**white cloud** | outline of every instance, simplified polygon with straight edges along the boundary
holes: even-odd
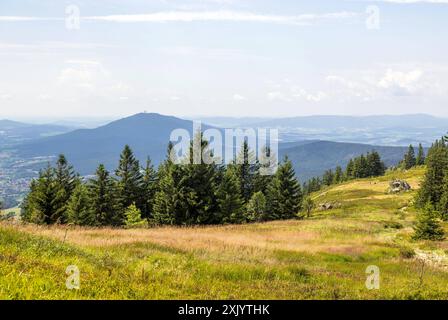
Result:
[[[315,93],[311,93],[302,88],[294,88],[293,91],[292,97],[300,99],[303,99],[309,102],[319,102],[326,98],[327,94],[322,91],[319,91]]]
[[[48,94],[43,93],[43,94],[38,95],[37,99],[41,101],[51,100],[49,99],[53,98]]]
[[[106,95],[115,92],[121,96],[125,94],[124,85],[119,83],[115,84],[110,78],[110,74],[99,61],[89,60],[70,59],[65,61],[66,67],[62,68],[57,79],[57,83],[61,89],[63,88],[68,90],[79,89],[98,95]]]
[[[102,64],[98,61],[92,60],[84,60],[72,59],[68,59],[70,60],[66,60],[65,63],[70,64],[76,65],[89,66],[99,66]]]
[[[190,58],[194,58],[216,60],[226,60],[230,61],[237,60],[266,61],[271,60],[266,57],[245,52],[245,51],[236,49],[220,48],[195,47],[189,46],[174,46],[172,47],[163,47],[158,49],[157,51],[164,55],[178,56]]]
[[[84,69],[70,68],[64,68],[61,72],[58,78],[58,79],[60,83],[84,83],[84,84],[92,82],[92,81],[94,77],[92,72],[88,70]]]
[[[355,98],[364,101],[391,99],[407,96],[434,97],[443,97],[448,98],[448,68],[442,65],[423,64],[393,65],[373,69],[357,70],[338,75],[333,74],[326,77],[326,82],[330,87],[333,97],[342,101],[346,101]]]
[[[318,14],[284,15],[270,15],[247,12],[231,11],[171,11],[169,12],[159,12],[147,14],[129,14],[117,15],[97,16],[83,17],[84,20],[131,23],[144,22],[162,23],[173,22],[183,22],[206,21],[224,22],[228,21],[233,22],[249,22],[270,23],[296,25],[307,25],[314,24],[321,21],[328,20],[337,20],[355,18],[361,15],[359,13],[346,11],[330,13]]]
[[[274,91],[276,92],[269,92],[267,95],[268,99],[272,101],[278,100],[280,101],[287,102],[291,101],[291,99],[287,97],[288,96],[283,93],[278,91]]]
[[[414,93],[420,88],[418,87],[422,84],[418,81],[422,78],[423,71],[418,69],[412,70],[408,72],[396,71],[388,69],[385,74],[378,82],[378,87],[391,90],[396,94],[401,95],[409,95]]]
[[[303,101],[310,102],[320,102],[327,98],[328,94],[321,90],[316,90],[306,89],[302,86],[296,85],[290,79],[286,79],[279,83],[272,83],[270,84],[273,89],[274,87],[276,91],[272,91],[268,93],[267,98],[272,101],[293,102],[299,102]]]
[[[0,22],[20,22],[39,21],[59,21],[64,19],[62,18],[42,17],[25,16],[0,16]]]
[[[12,99],[13,96],[10,94],[0,94],[0,99],[3,100],[8,100]]]
[[[129,23],[148,22],[158,23],[206,21],[224,22],[228,21],[233,22],[247,22],[270,23],[296,25],[308,25],[327,20],[336,20],[356,18],[363,15],[356,12],[350,12],[346,11],[318,14],[282,15],[258,14],[260,13],[233,11],[168,11],[164,12],[157,12],[146,14],[127,14],[96,16],[82,16],[81,20],[94,21],[119,22]],[[0,22],[18,22],[41,21],[59,21],[64,18],[22,16],[0,16]]]
[[[247,100],[247,98],[239,94],[234,94],[233,96],[233,100],[238,101],[243,101]]]

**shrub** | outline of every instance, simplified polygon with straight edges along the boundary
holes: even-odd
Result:
[[[415,232],[412,239],[419,240],[426,240],[439,241],[444,239],[445,237],[444,231],[437,218],[437,212],[435,212],[431,204],[428,203],[425,208],[418,216],[418,220],[416,225],[414,228]]]
[[[135,204],[134,203],[128,207],[125,212],[125,223],[126,227],[130,228],[141,227],[146,227],[148,226],[148,222],[146,219],[142,219],[141,215],[141,211],[137,208]]]
[[[248,221],[262,221],[264,218],[266,214],[266,199],[263,193],[261,192],[255,192],[249,201],[246,208],[246,217]]]
[[[308,219],[311,215],[311,213],[315,206],[315,204],[311,198],[309,196],[305,198],[303,204],[303,208],[306,213],[306,217],[307,215]]]
[[[400,251],[399,253],[401,258],[406,259],[412,259],[415,255],[415,251],[411,248],[406,247],[402,247],[401,249],[400,247]]]
[[[401,223],[393,221],[389,221],[384,223],[384,228],[389,229],[387,228],[394,229],[402,229],[403,227],[403,225]]]

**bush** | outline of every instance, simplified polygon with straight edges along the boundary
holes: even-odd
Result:
[[[246,208],[246,217],[248,221],[262,221],[264,218],[266,214],[266,199],[263,193],[261,192],[255,192],[249,201]]]
[[[306,216],[309,218],[311,215],[311,213],[315,206],[315,204],[311,198],[309,196],[305,198],[303,204],[303,210],[306,212]]]
[[[419,240],[426,240],[439,241],[445,239],[444,231],[437,218],[438,213],[434,211],[432,205],[428,203],[425,208],[418,216],[418,220],[416,225],[414,228],[415,232],[412,239]]]
[[[403,227],[403,225],[401,223],[393,221],[389,221],[384,223],[384,228],[389,229],[387,228],[394,229],[402,229]]]
[[[400,251],[399,253],[401,258],[406,259],[412,259],[415,255],[415,251],[411,248],[406,247],[402,247],[401,249],[400,247]]]
[[[126,209],[125,214],[125,223],[126,227],[131,228],[142,227],[146,227],[148,226],[148,222],[146,219],[142,219],[141,215],[141,211],[137,208],[135,204],[132,204]]]

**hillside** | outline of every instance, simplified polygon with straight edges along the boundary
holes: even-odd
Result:
[[[293,163],[296,172],[302,181],[306,181],[310,178],[317,176],[321,176],[326,170],[336,168],[337,165],[345,168],[350,159],[375,150],[380,154],[382,159],[387,166],[392,166],[397,165],[407,151],[408,147],[398,147],[376,146],[364,144],[346,143],[326,141],[311,141],[307,143],[289,143],[281,144],[279,148],[280,159],[287,155]]]
[[[410,241],[415,212],[410,205],[425,169],[420,168],[405,172],[394,172],[385,177],[352,181],[329,188],[313,195],[316,203],[336,201],[342,204],[340,208],[327,211],[313,211],[312,218],[245,225],[192,228],[176,228],[172,227],[132,230],[103,228],[94,229],[54,226],[48,227],[1,222],[0,227],[0,299],[238,299],[447,299],[446,242],[435,243],[415,242]],[[73,264],[79,267],[81,274],[81,289],[72,291],[65,289],[65,267]],[[389,181],[395,177],[406,179],[415,191],[391,196],[385,192]],[[365,286],[367,266],[379,266],[381,278],[379,290],[367,290]]]
[[[73,130],[73,127],[69,126],[56,125],[52,124],[31,124],[19,122],[8,120],[0,120],[0,152],[6,146],[16,145],[15,144],[37,139],[48,136],[56,135],[66,133]]]
[[[39,156],[55,156],[63,152],[81,174],[92,174],[98,165],[102,163],[110,170],[115,169],[122,149],[127,144],[131,145],[137,157],[143,162],[149,155],[156,164],[166,157],[166,150],[171,132],[175,129],[181,128],[192,132],[192,122],[169,116],[151,113],[141,113],[130,117],[118,120],[94,129],[81,129],[66,134],[50,137],[16,147],[16,156],[20,158],[27,158]]]

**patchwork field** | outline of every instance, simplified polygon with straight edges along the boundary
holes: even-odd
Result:
[[[425,169],[416,169],[408,172],[396,172],[380,178],[354,181],[329,188],[313,195],[316,204],[332,202],[340,204],[338,209],[313,212],[311,217],[307,219],[232,226],[185,228],[162,228],[129,230],[105,228],[98,229],[57,226],[46,227],[20,223],[16,221],[0,222],[0,299],[448,299],[448,242],[414,242],[410,240],[416,213],[412,207],[412,200]],[[388,184],[394,177],[404,179],[410,183],[415,191],[394,195],[386,194]],[[66,267],[75,264],[80,270],[80,290],[66,289]],[[368,290],[365,284],[367,278],[366,269],[370,266],[377,266],[380,271],[380,289]]]

